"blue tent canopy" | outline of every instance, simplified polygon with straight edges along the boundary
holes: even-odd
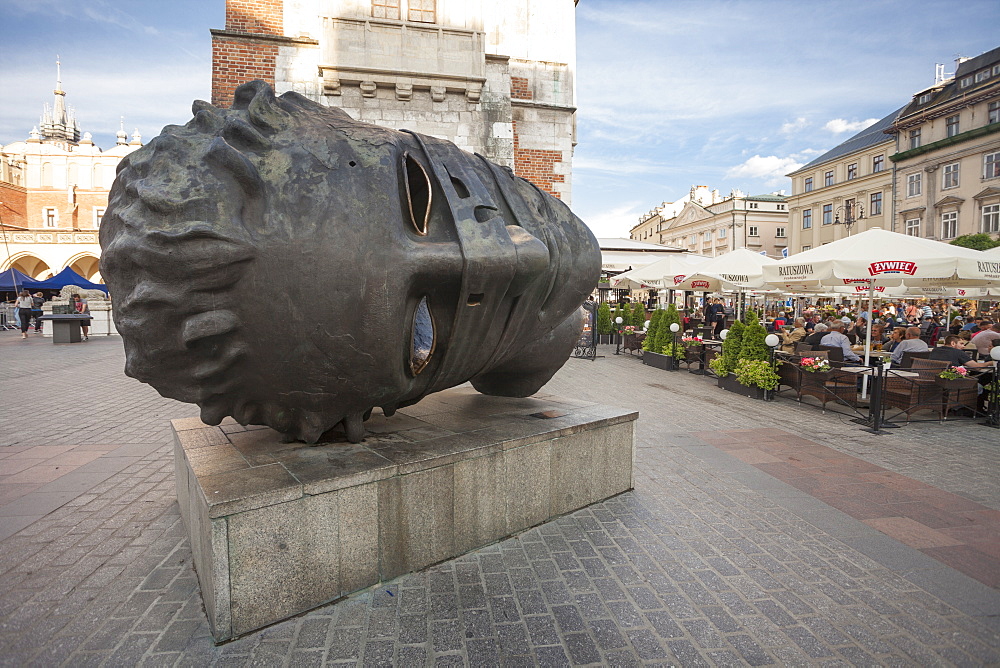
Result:
[[[44,281],[35,281],[36,287],[41,289],[58,290],[68,285],[73,285],[85,289],[94,289],[103,291],[107,293],[108,289],[105,285],[93,283],[84,278],[70,268],[67,267],[56,275]]]
[[[34,279],[14,268],[11,268],[0,272],[0,291],[9,291],[16,292],[26,288],[32,290],[42,288],[42,282]]]

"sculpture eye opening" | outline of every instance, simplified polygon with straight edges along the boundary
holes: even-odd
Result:
[[[420,301],[415,312],[411,330],[410,368],[413,375],[417,375],[428,365],[436,344],[433,318],[430,312],[426,295]]]
[[[416,233],[422,236],[427,235],[427,228],[431,207],[432,194],[430,180],[422,165],[411,157],[407,152],[403,157],[403,174],[411,223]]]

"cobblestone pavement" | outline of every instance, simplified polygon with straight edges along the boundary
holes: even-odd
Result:
[[[212,643],[176,502],[167,419],[197,415],[196,408],[158,397],[153,390],[124,377],[120,341],[112,338],[59,347],[39,338],[23,342],[17,332],[0,332],[4,377],[0,391],[0,665],[248,665],[552,666],[565,665],[984,665],[1000,663],[1000,593],[916,548],[906,535],[890,536],[776,476],[746,452],[804,437],[803,448],[821,446],[907,480],[978,505],[980,514],[1000,511],[996,474],[1000,451],[1000,433],[968,421],[913,424],[881,436],[869,435],[842,415],[782,398],[767,404],[725,393],[704,377],[650,369],[628,355],[569,361],[544,391],[637,409],[636,489],[420,573],[405,576],[222,646]]]

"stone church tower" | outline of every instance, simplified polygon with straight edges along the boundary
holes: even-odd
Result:
[[[293,90],[326,105],[340,107],[355,118],[397,129],[407,129],[450,140],[464,149],[481,154],[568,202],[571,194],[571,164],[575,135],[575,0],[274,0],[226,0],[226,29],[213,31],[212,102],[227,107],[238,84],[260,78],[272,84],[278,94]]]

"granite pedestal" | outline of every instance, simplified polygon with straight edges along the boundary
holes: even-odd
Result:
[[[314,446],[282,442],[279,434],[267,428],[241,426],[228,419],[216,428],[193,418],[173,421],[178,501],[189,533],[205,605],[216,642],[231,639],[363,589],[497,541],[545,521],[633,488],[634,412],[543,395],[522,399],[483,396],[466,386],[433,395],[389,418],[376,412],[367,423],[364,443],[350,445],[342,435]]]

